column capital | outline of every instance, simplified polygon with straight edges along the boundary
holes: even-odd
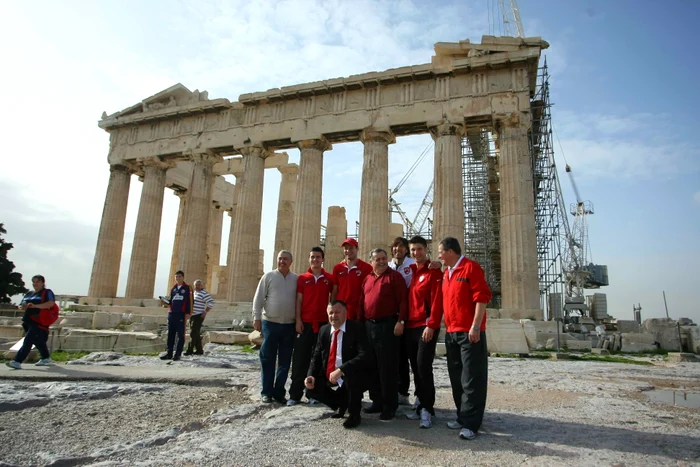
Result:
[[[182,200],[183,199],[185,198],[187,194],[187,190],[185,189],[173,189],[173,194]]]
[[[466,131],[464,125],[449,122],[445,122],[438,125],[429,128],[432,137],[435,139],[440,136],[444,136],[455,135],[460,137],[464,136]]]
[[[253,156],[262,158],[263,159],[267,158],[270,154],[267,149],[260,145],[251,146],[239,148],[235,148],[245,157],[249,157]]]
[[[332,145],[331,145],[324,136],[319,139],[312,139],[304,140],[297,142],[297,145],[300,150],[307,149],[315,149],[323,152],[324,151],[332,149]]]
[[[392,144],[396,142],[395,136],[391,130],[378,130],[370,127],[363,130],[360,134],[360,141],[364,143],[370,141],[376,141],[383,142],[387,144]]]
[[[280,173],[283,174],[298,175],[299,173],[299,167],[297,164],[293,163],[292,164],[288,164],[283,166],[277,167]]]
[[[531,125],[531,120],[528,113],[520,112],[512,112],[511,114],[503,115],[494,115],[493,118],[497,132],[503,128],[518,128],[526,131],[530,129]]]
[[[188,159],[193,162],[200,162],[205,164],[212,165],[222,160],[222,157],[210,151],[204,152],[194,152],[190,153]]]
[[[131,174],[131,170],[130,168],[123,165],[117,164],[111,164],[110,167],[110,172],[117,172]]]
[[[173,161],[162,161],[158,159],[150,158],[146,159],[138,159],[137,161],[141,168],[145,169],[150,167],[159,169],[166,170],[170,168],[174,168],[177,164]]]

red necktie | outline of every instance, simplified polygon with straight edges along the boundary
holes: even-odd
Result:
[[[336,366],[338,335],[340,331],[339,329],[335,330],[331,338],[332,338],[331,348],[327,364],[327,370],[326,375],[328,380],[330,381],[330,375],[336,368]]]

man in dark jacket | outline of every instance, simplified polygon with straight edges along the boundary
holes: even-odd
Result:
[[[171,359],[175,361],[180,360],[183,351],[185,338],[185,330],[187,322],[192,313],[193,305],[192,291],[189,285],[184,282],[184,271],[177,271],[175,275],[176,283],[171,290],[169,300],[170,308],[168,314],[168,324],[167,353],[160,357],[161,360],[167,360]],[[177,345],[175,348],[175,340],[177,336]]]
[[[339,300],[334,300],[328,309],[329,323],[320,329],[316,346],[305,383],[308,398],[312,398],[338,411],[333,417],[342,418],[348,409],[349,417],[343,423],[344,428],[353,428],[359,425],[361,420],[360,413],[362,396],[364,389],[363,373],[365,369],[366,335],[364,326],[354,321],[347,321],[347,305]]]

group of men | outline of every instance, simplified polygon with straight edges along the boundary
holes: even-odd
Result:
[[[415,392],[414,410],[406,415],[409,419],[420,420],[420,428],[431,428],[434,416],[435,392],[432,367],[443,317],[446,325],[445,348],[457,419],[448,423],[449,428],[459,429],[460,439],[474,439],[482,423],[487,391],[486,305],[492,297],[480,265],[461,255],[460,241],[451,237],[443,238],[438,247],[439,262],[429,261],[426,239],[417,236],[407,240],[399,236],[392,244],[392,259],[383,248],[372,249],[369,264],[358,257],[358,242],[350,237],[343,242],[344,259],[328,273],[323,267],[324,250],[316,246],[309,252],[307,273],[298,275],[290,271],[293,254],[286,250],[279,251],[276,269],[263,275],[257,287],[253,304],[253,326],[263,334],[263,342],[260,351],[262,382],[261,398],[266,404],[275,401],[291,406],[300,403],[305,391],[309,404],[320,402],[334,409],[334,418],[345,418],[342,425],[352,429],[360,424],[363,393],[368,391],[372,404],[364,409],[364,413],[378,413],[381,421],[394,419],[399,403],[409,404],[409,372],[413,373]],[[285,387],[290,366],[292,371],[288,400]]]
[[[203,346],[201,338],[201,330],[203,322],[207,314],[214,306],[214,300],[204,288],[203,280],[194,280],[194,291],[185,281],[184,271],[178,270],[175,275],[175,283],[171,289],[169,297],[159,297],[163,303],[169,305],[168,316],[168,326],[167,349],[166,353],[160,356],[160,360],[180,360],[184,349],[186,324],[190,322],[190,340],[187,350],[183,355],[203,355]]]

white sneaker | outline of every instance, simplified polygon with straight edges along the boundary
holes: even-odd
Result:
[[[6,362],[6,365],[11,368],[16,369],[22,369],[21,364],[18,362],[14,360],[9,361],[11,362]]]
[[[416,409],[420,406],[420,402],[418,396],[416,396],[415,399],[413,406],[414,411]]]
[[[427,429],[432,427],[432,414],[424,408],[421,411],[420,417],[421,421],[420,422],[419,427]]]
[[[398,404],[401,405],[411,405],[409,398],[410,397],[400,394],[398,394]]]
[[[406,414],[406,418],[410,420],[419,420],[421,419],[421,415],[419,414],[414,410],[407,413]]]
[[[463,428],[460,430],[459,437],[462,439],[468,440],[472,440],[475,439],[476,435],[473,431],[467,428]]]
[[[318,401],[314,400],[316,399],[310,398],[308,400],[308,405],[314,405],[318,404]]]
[[[53,360],[49,357],[50,358],[40,359],[36,364],[35,362],[35,366],[48,366],[53,363]]]
[[[458,421],[454,420],[455,421],[449,421],[447,424],[448,428],[453,429],[461,429],[462,427],[462,426]]]
[[[290,399],[288,400],[287,401],[286,406],[290,406],[288,407],[295,406],[298,402],[296,400]]]

